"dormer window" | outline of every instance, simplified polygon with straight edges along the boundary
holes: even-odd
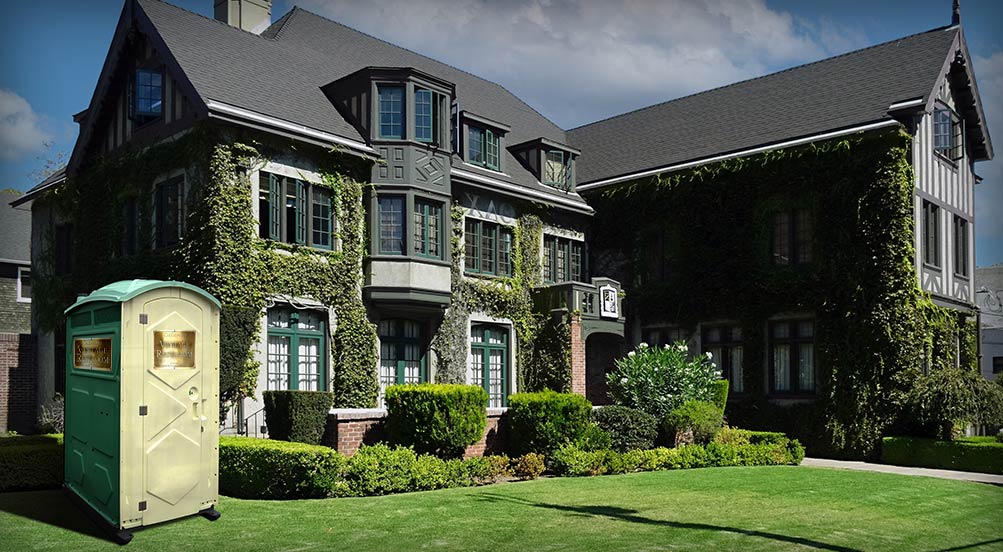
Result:
[[[380,138],[403,139],[404,133],[404,86],[388,86],[382,85],[378,87],[379,99],[379,132]]]
[[[561,189],[568,189],[568,179],[569,171],[565,152],[558,150],[550,150],[546,152],[546,157],[544,175],[544,183]]]
[[[963,144],[962,125],[960,119],[952,110],[945,108],[939,108],[934,111],[933,120],[934,151],[953,161],[957,161],[963,157]]]
[[[135,72],[132,111],[134,119],[142,124],[161,117],[163,110],[163,76],[160,70],[140,69]]]
[[[499,137],[495,132],[489,129],[473,126],[468,126],[468,152],[467,161],[472,164],[481,166],[495,170],[499,170]]]

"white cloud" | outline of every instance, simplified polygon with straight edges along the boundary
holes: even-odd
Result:
[[[614,2],[557,0],[430,0],[424,3],[407,0],[372,0],[367,3],[298,0],[301,6],[340,22],[502,84],[560,126],[568,128],[669,99],[768,73],[771,69],[822,58],[861,40],[859,36],[826,21],[811,26],[785,12],[772,11],[763,0],[630,0]]]
[[[997,160],[977,163],[976,172],[983,177],[983,181],[976,189],[976,217],[975,228],[977,240],[996,244],[997,250],[990,252],[979,251],[980,264],[1003,262],[1003,250],[999,249],[1003,241],[1003,161],[999,160],[999,150],[1003,135],[1003,51],[998,51],[987,57],[973,56],[973,66],[976,76],[983,107],[990,133],[994,133]]]
[[[39,152],[45,149],[47,142],[52,141],[52,136],[40,127],[41,117],[35,113],[28,101],[10,90],[0,88],[0,160],[9,161],[15,161],[29,154]]]

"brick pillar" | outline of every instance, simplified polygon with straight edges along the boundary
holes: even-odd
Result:
[[[571,391],[586,397],[586,368],[585,343],[582,336],[581,317],[578,313],[571,315],[570,330],[571,334],[570,338],[571,356]]]

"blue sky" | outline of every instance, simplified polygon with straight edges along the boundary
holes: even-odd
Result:
[[[624,2],[553,0],[380,0],[358,1],[298,0],[300,6],[371,34],[499,82],[562,127],[569,128],[651,104],[949,24],[951,0],[868,1],[852,0],[639,0]],[[77,131],[72,115],[87,107],[122,6],[122,0],[5,0],[0,25],[0,172],[0,188],[26,189],[33,184],[28,176],[46,160],[71,150]],[[997,0],[962,0],[962,19],[990,127],[1000,151],[1003,147],[1003,3]],[[1003,160],[977,163],[976,170],[985,180],[977,189],[976,242],[978,266],[1003,263]],[[171,0],[175,4],[211,17],[212,0]],[[293,2],[277,0],[273,3],[273,20],[289,10]]]

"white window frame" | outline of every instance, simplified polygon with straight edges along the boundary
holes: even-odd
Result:
[[[30,266],[19,266],[17,270],[16,298],[16,302],[21,303],[31,303],[31,296],[24,297],[22,293],[22,278],[24,273],[27,272],[30,279],[30,274],[31,270]]]

